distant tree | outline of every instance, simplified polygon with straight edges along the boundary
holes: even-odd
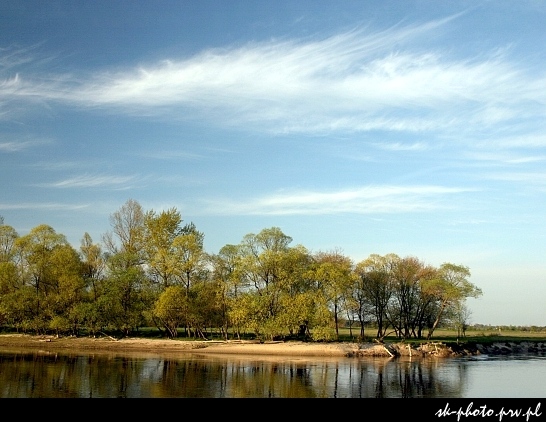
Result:
[[[458,301],[453,305],[449,311],[450,318],[457,331],[457,337],[466,337],[466,332],[469,326],[470,318],[472,314],[471,310],[467,307],[466,301]]]

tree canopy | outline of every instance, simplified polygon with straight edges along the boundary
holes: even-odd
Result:
[[[162,211],[146,210],[135,200],[129,200],[110,216],[111,230],[102,236],[102,244],[96,243],[85,231],[78,251],[63,236],[45,223],[34,228],[22,237],[0,217],[0,324],[25,332],[94,335],[100,332],[113,331],[128,335],[143,327],[154,327],[166,336],[206,338],[214,328],[226,338],[245,335],[265,339],[293,338],[326,341],[339,339],[339,327],[358,325],[358,338],[364,339],[367,327],[374,327],[373,335],[380,339],[393,332],[400,338],[431,336],[439,325],[449,323],[461,330],[468,316],[467,299],[480,296],[482,291],[470,282],[470,269],[463,265],[446,262],[438,267],[428,265],[416,257],[372,254],[357,263],[338,249],[311,252],[303,245],[292,245],[293,239],[276,226],[244,235],[239,244],[227,244],[216,254],[204,251],[204,234],[191,222],[185,223],[176,207]]]

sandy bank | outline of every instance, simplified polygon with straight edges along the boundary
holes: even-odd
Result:
[[[0,338],[0,348],[23,348],[47,350],[96,351],[122,351],[159,352],[192,352],[218,354],[285,355],[304,356],[353,356],[359,353],[381,356],[389,356],[382,346],[370,344],[344,343],[271,342],[260,343],[253,341],[192,341],[160,339],[126,338],[118,340],[106,337],[95,338],[81,337],[70,337],[38,336],[19,334],[2,334]]]
[[[395,357],[400,356],[423,357],[443,357],[486,354],[531,353],[546,354],[546,343],[538,343],[502,344],[463,346],[448,345],[432,342],[417,346],[400,343],[379,344],[373,343],[355,343],[341,342],[321,343],[290,341],[284,342],[232,341],[193,341],[162,339],[126,338],[118,340],[105,336],[100,338],[39,336],[20,334],[0,334],[0,349],[35,349],[53,351],[87,352],[91,351],[159,353],[184,353],[275,356],[355,357]]]
[[[268,342],[262,343],[255,341],[191,341],[163,339],[126,338],[118,340],[107,337],[94,338],[84,337],[71,337],[37,336],[21,334],[2,334],[0,338],[0,348],[16,349],[62,350],[75,352],[80,351],[103,351],[161,353],[168,352],[177,352],[207,354],[231,354],[283,356],[361,357],[366,356],[382,357],[409,356],[424,356],[429,355],[446,356],[451,352],[437,345],[432,349],[414,349],[402,344],[349,343],[343,342],[319,343],[291,341],[285,342]]]

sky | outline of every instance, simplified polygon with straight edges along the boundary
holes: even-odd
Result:
[[[469,267],[470,281],[484,292],[480,298],[468,300],[471,324],[546,326],[546,3],[541,1],[425,0],[364,1],[295,0],[105,1],[0,1],[0,216],[22,236],[38,225],[48,224],[78,249],[85,232],[98,244],[111,227],[109,217],[131,199],[137,201],[145,211],[178,210],[185,221],[204,233],[206,252],[217,253],[224,245],[240,243],[245,235],[275,226],[311,252],[338,250],[358,263],[372,254],[411,256],[436,267],[446,262]]]

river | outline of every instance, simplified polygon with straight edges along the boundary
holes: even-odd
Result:
[[[108,353],[73,354],[0,350],[0,398],[264,398],[268,397],[287,398],[499,398],[546,398],[546,356],[539,355],[493,356],[484,355],[469,357],[441,358],[329,358],[241,356],[216,356],[193,354],[175,354],[153,355]]]

